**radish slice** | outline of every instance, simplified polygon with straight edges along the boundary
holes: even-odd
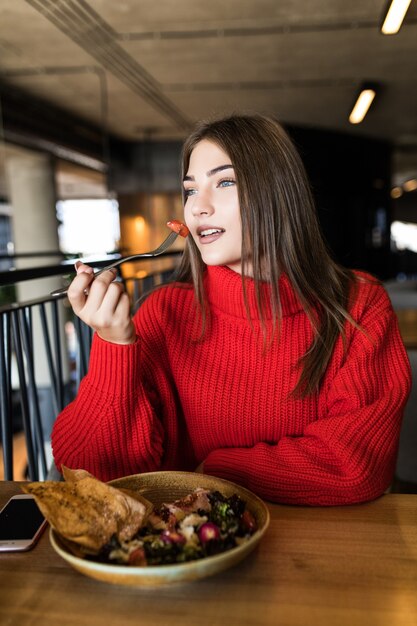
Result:
[[[220,532],[219,527],[215,524],[211,522],[206,522],[200,527],[198,531],[198,535],[200,540],[203,545],[210,541],[215,540],[220,540]]]

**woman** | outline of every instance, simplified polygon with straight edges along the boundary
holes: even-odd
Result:
[[[93,281],[92,269],[80,264],[68,294],[75,313],[95,330],[89,369],[76,398],[57,419],[52,440],[56,464],[84,468],[104,480],[128,474],[166,469],[197,470],[242,484],[268,500],[292,504],[331,505],[368,501],[384,493],[393,477],[403,409],[410,389],[410,369],[392,308],[384,289],[371,276],[341,268],[331,259],[322,240],[304,168],[290,139],[276,122],[260,116],[235,116],[199,125],[185,143],[183,154],[184,190],[184,218],[190,232],[177,281],[150,294],[131,321],[128,298],[110,271]]]

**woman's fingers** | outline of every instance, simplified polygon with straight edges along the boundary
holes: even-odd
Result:
[[[108,308],[107,302],[110,301],[110,306],[116,307],[118,298],[123,287],[120,283],[114,283],[116,272],[115,270],[108,270],[99,275],[90,285],[88,289],[88,297],[86,297],[85,304],[83,308],[83,313],[86,315],[90,315],[101,308],[105,303],[105,308]]]
[[[107,270],[94,279],[94,269],[80,262],[76,263],[77,275],[68,289],[68,297],[75,313],[87,324],[95,330],[104,340],[116,343],[133,343],[136,339],[136,332],[131,318],[129,297],[124,291],[123,285],[114,281],[116,274],[116,270]]]
[[[92,267],[88,265],[83,263],[81,260],[77,260],[74,265],[76,270],[77,274],[84,273],[93,273],[94,271]]]
[[[98,315],[100,318],[100,323],[97,331],[100,337],[105,340],[113,343],[126,344],[134,343],[136,340],[136,331],[130,313],[130,302],[128,294],[121,290],[116,295],[116,289],[111,290],[110,287],[109,291]],[[118,283],[110,286],[111,287],[122,287]]]
[[[94,279],[94,269],[79,262],[77,262],[75,266],[77,270],[77,275],[68,288],[68,298],[75,313],[78,315],[85,305],[87,298],[88,288]]]

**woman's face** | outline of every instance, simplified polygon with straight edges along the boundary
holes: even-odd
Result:
[[[202,140],[196,146],[191,154],[188,170],[184,179],[185,198],[184,217],[187,226],[201,254],[204,263],[208,265],[225,265],[237,272],[241,272],[242,231],[240,210],[235,175],[229,156],[216,144],[208,140]]]

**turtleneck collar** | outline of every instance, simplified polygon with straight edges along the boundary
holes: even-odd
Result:
[[[234,317],[247,318],[243,294],[242,278],[240,274],[224,266],[208,266],[205,282],[209,303],[216,308]],[[283,316],[292,315],[302,310],[301,304],[286,274],[281,274],[279,281],[279,291]],[[254,279],[246,278],[247,296],[251,320],[259,317],[256,303]],[[261,284],[261,291],[265,294],[267,303],[266,312],[266,318],[272,318],[269,302],[270,286],[266,282]]]

